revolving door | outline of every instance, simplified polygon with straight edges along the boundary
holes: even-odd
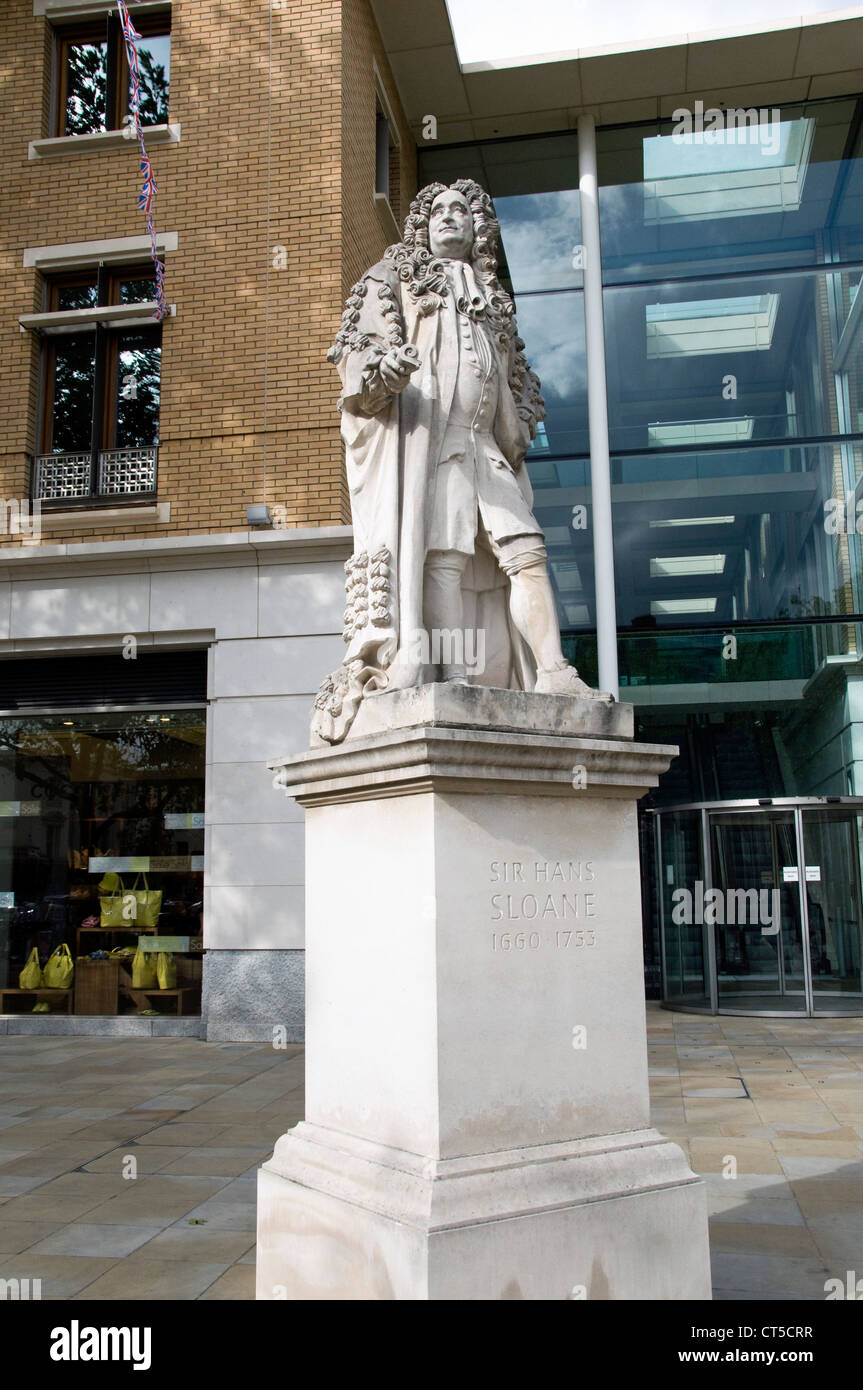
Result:
[[[702,803],[648,812],[654,823],[654,852],[662,963],[663,999],[666,1006],[711,1013],[803,1015],[863,1015],[861,860],[863,833],[863,797],[813,797],[734,802]]]

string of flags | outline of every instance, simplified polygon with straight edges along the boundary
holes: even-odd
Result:
[[[117,0],[118,8],[131,80],[130,111],[140,150],[140,171],[142,182],[137,207],[146,214],[156,279],[156,309],[153,317],[160,321],[168,311],[164,288],[164,263],[158,256],[153,208],[153,204],[157,189],[151,161],[146,151],[140,114],[140,73],[137,43],[141,36],[134,27],[125,0]]]

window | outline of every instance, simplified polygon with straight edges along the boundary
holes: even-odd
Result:
[[[107,313],[104,319],[76,324],[68,320],[44,336],[41,450],[36,459],[34,497],[42,499],[142,498],[155,495],[160,394],[161,327],[146,317],[112,320]],[[151,267],[131,268],[103,267],[97,272],[80,272],[47,282],[46,311],[59,313],[108,306],[146,305],[155,298],[155,280]]]
[[[395,231],[400,239],[401,231],[396,222],[400,212],[400,156],[397,127],[379,75],[375,68],[376,80],[375,169],[374,197],[379,213],[383,212],[387,232]]]
[[[121,128],[129,111],[130,77],[118,15],[112,12],[99,22],[57,31],[57,90],[55,135],[62,136],[89,134]],[[133,13],[133,23],[142,36],[139,46],[140,85],[140,115],[143,126],[167,124],[170,68],[170,18],[169,14],[143,15]]]
[[[390,188],[390,136],[389,123],[386,116],[378,110],[376,116],[376,174],[375,191],[389,198]]]

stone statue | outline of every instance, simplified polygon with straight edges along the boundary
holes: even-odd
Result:
[[[344,664],[322,683],[312,721],[312,744],[340,742],[365,696],[439,680],[585,697],[597,697],[563,656],[543,534],[531,510],[532,492],[524,459],[544,410],[539,380],[526,362],[511,300],[496,276],[499,229],[490,197],[473,180],[459,179],[448,187],[437,182],[422,189],[412,203],[403,238],[352,289],[329,360],[337,365],[342,383],[340,407],[356,549],[347,564]]]

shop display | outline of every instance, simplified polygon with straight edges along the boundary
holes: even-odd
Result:
[[[0,797],[17,811],[0,819],[0,1013],[37,1011],[94,1014],[192,1013],[199,1010],[203,952],[204,710],[118,712],[11,716],[0,719]],[[163,990],[158,985],[158,950],[140,950],[158,932],[154,947],[182,945],[162,962]],[[133,958],[146,957],[143,988],[135,988]],[[62,977],[65,988],[49,987]]]

